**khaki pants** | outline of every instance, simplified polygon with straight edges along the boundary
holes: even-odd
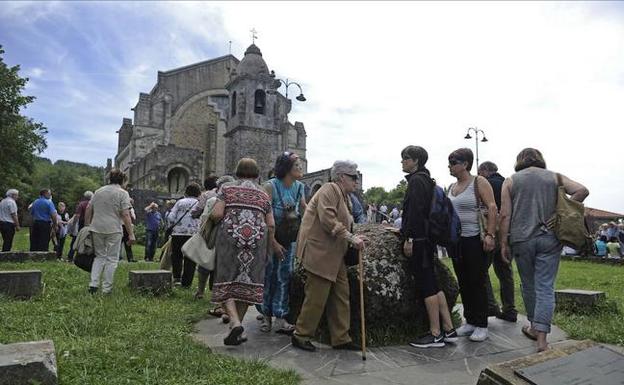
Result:
[[[305,298],[301,310],[296,323],[295,336],[304,340],[308,340],[314,337],[324,310],[327,307],[327,318],[332,347],[351,342],[349,334],[350,322],[349,285],[346,269],[346,267],[343,263],[337,276],[336,283],[306,271]]]
[[[100,279],[102,277],[102,293],[108,293],[112,292],[114,274],[118,264],[122,238],[122,233],[114,233],[108,234],[92,232],[93,246],[95,254],[95,258],[92,266],[90,287],[99,287]]]

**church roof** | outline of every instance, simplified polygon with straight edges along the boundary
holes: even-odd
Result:
[[[609,219],[612,218],[624,218],[624,214],[616,213],[598,209],[586,207],[585,210],[585,215],[590,217],[599,218]]]
[[[269,72],[268,67],[262,56],[260,49],[254,44],[251,44],[246,50],[243,58],[239,63],[236,71],[238,75],[243,75],[245,74],[254,76],[262,74],[268,74]]]

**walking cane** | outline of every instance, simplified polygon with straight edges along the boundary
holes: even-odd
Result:
[[[360,301],[361,335],[361,340],[362,360],[366,361],[366,341],[365,320],[364,297],[364,276],[363,255],[361,249],[358,253],[359,261],[359,281]]]

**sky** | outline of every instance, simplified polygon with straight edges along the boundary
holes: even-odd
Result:
[[[4,58],[9,65],[21,64],[21,75],[31,78],[25,92],[38,98],[23,112],[48,126],[48,148],[43,155],[53,160],[64,159],[102,166],[116,154],[118,130],[124,117],[131,117],[140,92],[149,92],[156,83],[157,73],[227,54],[230,40],[232,53],[240,59],[251,41],[250,30],[255,27],[264,59],[277,76],[300,82],[308,101],[301,103],[294,100],[289,120],[304,122],[307,132],[309,171],[330,167],[335,159],[354,159],[364,175],[364,187],[381,186],[392,189],[401,179],[400,150],[407,145],[420,145],[429,151],[428,168],[441,186],[454,182],[447,169],[447,154],[460,147],[475,147],[475,141],[463,139],[469,126],[483,129],[489,141],[479,145],[479,161],[494,160],[503,176],[512,175],[516,154],[526,146],[541,149],[549,167],[589,187],[587,206],[624,213],[624,37],[624,2],[248,2],[172,2],[3,2],[0,8],[0,43],[6,52]]]

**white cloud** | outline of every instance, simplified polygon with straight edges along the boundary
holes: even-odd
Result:
[[[121,13],[139,13],[145,19],[157,21],[158,30],[144,29],[140,23],[120,29],[117,20],[107,20],[78,30],[98,54],[94,60],[106,60],[105,73],[88,73],[72,60],[72,53],[59,41],[46,41],[47,56],[56,60],[61,101],[47,100],[42,108],[53,109],[68,104],[58,112],[74,123],[66,130],[102,141],[112,158],[116,149],[114,132],[137,100],[139,92],[147,92],[156,82],[156,71],[173,68],[227,53],[230,39],[233,53],[239,57],[250,43],[249,30],[254,26],[259,32],[258,44],[269,66],[280,77],[301,82],[309,102],[294,102],[290,120],[304,121],[308,134],[308,154],[310,170],[328,167],[337,158],[351,158],[360,164],[367,186],[393,187],[403,177],[399,164],[400,149],[409,144],[420,144],[430,152],[429,168],[442,185],[452,182],[446,168],[446,156],[454,149],[475,144],[462,138],[470,125],[484,129],[490,141],[480,146],[480,160],[494,160],[505,175],[511,174],[515,156],[525,145],[542,149],[549,166],[586,184],[591,190],[589,205],[624,213],[624,185],[619,168],[624,132],[624,24],[605,3],[477,2],[396,2],[319,2],[169,3],[157,2],[147,7],[133,3],[96,4],[91,10],[118,8]],[[100,90],[97,83],[103,78],[116,82],[117,89]],[[53,86],[42,82],[54,71],[46,67],[37,87]],[[77,17],[68,3],[62,17]],[[69,151],[57,152],[51,144],[49,152],[64,157]],[[103,151],[97,151],[97,160],[104,163]]]

